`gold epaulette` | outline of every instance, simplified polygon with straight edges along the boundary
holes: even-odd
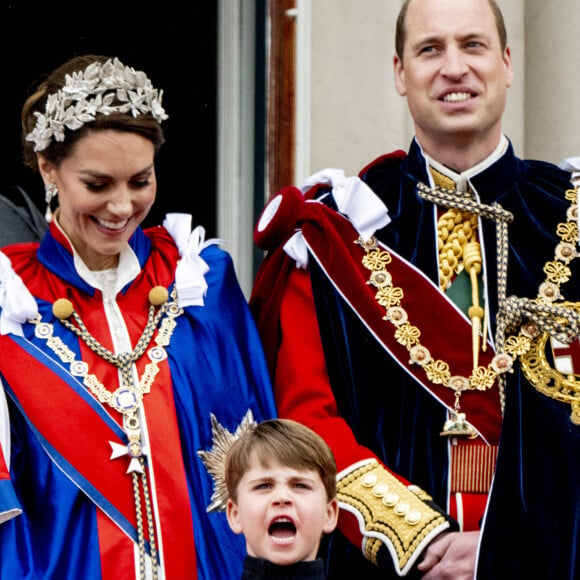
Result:
[[[364,529],[360,529],[365,539],[365,557],[376,564],[379,549],[383,543],[396,560],[396,566],[401,570],[414,561],[413,555],[423,542],[435,532],[443,531],[449,525],[445,517],[426,503],[432,497],[416,486],[406,486],[374,460],[339,478],[337,485],[337,498],[342,507],[356,514],[360,522],[364,522]]]

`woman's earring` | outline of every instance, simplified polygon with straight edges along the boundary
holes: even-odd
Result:
[[[47,206],[45,214],[45,219],[47,223],[51,222],[53,218],[53,214],[51,208],[51,203],[53,198],[57,196],[58,192],[57,186],[53,183],[49,183],[45,185],[45,199]]]

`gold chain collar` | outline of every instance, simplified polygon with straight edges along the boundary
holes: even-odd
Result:
[[[154,579],[158,578],[158,569],[154,519],[145,464],[146,449],[143,444],[140,419],[138,410],[145,394],[149,393],[152,385],[159,371],[159,363],[167,358],[166,350],[176,325],[175,319],[183,313],[177,302],[175,289],[172,293],[170,303],[168,291],[160,285],[152,289],[149,294],[150,305],[147,324],[134,350],[129,353],[114,354],[103,346],[91,335],[70,300],[60,299],[53,304],[53,313],[66,327],[84,341],[87,346],[100,357],[119,368],[121,372],[121,385],[113,392],[109,391],[95,375],[89,372],[88,364],[84,361],[77,361],[75,353],[54,333],[53,325],[42,321],[40,315],[31,321],[35,326],[35,336],[46,341],[47,345],[63,363],[68,363],[71,375],[82,378],[83,383],[100,402],[109,406],[121,414],[123,418],[123,428],[129,441],[126,446],[110,441],[112,449],[111,460],[127,455],[131,459],[127,472],[132,475],[138,534],[140,579],[146,577],[144,524],[141,506],[141,495],[145,502],[146,517],[150,549],[152,573]],[[150,360],[137,385],[133,373],[133,364],[144,355],[157,327],[159,331],[147,353]]]
[[[452,375],[448,362],[433,358],[428,348],[420,343],[421,330],[409,322],[409,315],[402,305],[404,294],[403,288],[394,285],[386,266],[392,261],[391,253],[380,248],[375,237],[365,240],[360,238],[356,241],[364,250],[362,264],[372,272],[367,283],[377,289],[374,299],[387,310],[384,319],[395,327],[395,340],[409,351],[410,363],[422,367],[428,380],[434,384],[448,387],[455,392],[454,412],[443,428],[442,435],[458,437],[477,437],[476,433],[460,409],[460,395],[467,390],[484,391],[491,388],[497,379],[503,414],[505,373],[512,372],[515,359],[519,356],[524,373],[534,386],[553,397],[573,404],[572,419],[580,423],[580,386],[571,378],[556,380],[557,371],[548,372],[549,366],[545,363],[534,364],[539,352],[546,342],[547,332],[541,333],[542,324],[557,317],[556,323],[547,326],[562,340],[569,342],[578,332],[578,327],[573,325],[575,318],[580,321],[580,316],[569,308],[569,303],[553,304],[556,300],[561,299],[560,285],[569,280],[571,275],[568,263],[578,255],[576,245],[578,241],[577,212],[577,189],[568,189],[564,197],[572,203],[567,214],[567,222],[558,224],[557,233],[562,241],[556,247],[554,260],[547,262],[544,268],[546,279],[540,286],[537,299],[520,301],[507,299],[498,312],[498,332],[501,336],[497,346],[497,352],[489,365],[476,367],[470,376]],[[519,325],[519,334],[510,336],[506,340],[504,334],[507,324],[505,317],[510,310],[518,310],[520,316],[525,305],[536,305],[537,309],[527,312],[532,319]],[[551,379],[559,389],[553,391],[546,379]],[[420,192],[431,191],[424,184],[419,184]]]
[[[550,333],[543,331],[535,321],[521,327],[520,336],[528,339],[523,341],[519,360],[524,374],[530,383],[540,392],[558,401],[571,405],[570,421],[580,426],[580,383],[573,374],[565,374],[550,366],[546,354]],[[580,304],[565,301],[561,291],[561,285],[571,280],[571,271],[568,265],[579,255],[577,247],[579,238],[578,227],[578,188],[566,190],[566,197],[571,203],[567,213],[567,221],[557,225],[557,234],[561,240],[556,246],[553,259],[544,265],[545,281],[539,288],[536,300],[538,304],[568,310],[578,315]],[[553,338],[565,343],[571,342],[570,337],[552,334]],[[565,321],[563,311],[561,320],[567,328],[571,323]],[[577,340],[577,335],[571,339]]]
[[[476,437],[476,433],[466,420],[465,414],[460,410],[460,398],[463,391],[474,389],[484,391],[492,387],[498,375],[511,370],[513,363],[513,357],[505,353],[497,353],[487,367],[477,366],[469,377],[452,374],[448,363],[440,359],[433,359],[429,349],[420,343],[421,330],[410,322],[408,313],[403,306],[404,290],[400,287],[393,284],[392,275],[387,271],[387,266],[392,260],[391,253],[378,247],[377,239],[373,237],[366,241],[360,238],[356,241],[365,251],[362,262],[365,267],[371,271],[367,284],[376,288],[375,300],[386,309],[385,319],[395,328],[394,336],[396,341],[407,349],[410,363],[421,367],[424,371],[427,379],[433,384],[446,386],[455,392],[454,414],[450,422],[445,423],[443,435]]]
[[[35,326],[35,334],[37,338],[44,339],[51,350],[65,363],[69,364],[70,373],[74,376],[82,378],[84,384],[100,402],[108,405],[125,416],[134,414],[142,400],[144,395],[148,393],[155,378],[159,371],[158,364],[167,358],[165,347],[169,345],[176,324],[175,319],[184,311],[177,305],[174,292],[171,303],[167,303],[168,295],[166,288],[156,287],[150,292],[150,305],[148,319],[145,329],[134,350],[129,353],[114,354],[99,343],[89,332],[70,301],[66,299],[58,299],[53,305],[53,313],[66,327],[82,339],[92,351],[108,362],[118,367],[121,371],[121,386],[113,392],[109,391],[97,377],[89,372],[88,364],[84,361],[77,361],[75,353],[58,337],[53,336],[53,325],[42,321],[40,316],[31,321]],[[134,385],[132,366],[145,352],[157,327],[159,331],[154,341],[157,345],[151,347],[148,352],[149,362],[137,385]],[[70,321],[71,316],[76,325]]]

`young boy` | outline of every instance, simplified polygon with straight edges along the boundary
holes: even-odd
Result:
[[[270,419],[262,422],[235,441],[227,454],[225,468],[225,479],[228,492],[227,518],[232,531],[245,535],[247,552],[242,579],[303,578],[322,580],[325,576],[322,559],[317,557],[322,535],[333,531],[337,524],[338,504],[336,497],[336,481],[337,469],[333,454],[321,437],[300,423],[285,419]]]

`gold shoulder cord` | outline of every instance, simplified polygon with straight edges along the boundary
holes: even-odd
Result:
[[[482,270],[482,256],[477,234],[478,226],[478,218],[476,214],[457,207],[450,207],[437,219],[437,240],[438,246],[440,287],[443,292],[447,292],[452,283],[454,277],[464,270],[469,277],[471,286],[471,304],[467,313],[472,323],[472,346],[473,370],[478,369],[479,349],[485,352],[487,345],[486,337],[487,331],[485,311],[480,304],[479,293],[479,282],[478,278]],[[437,186],[453,190],[456,185],[453,180],[431,167],[430,170]],[[473,197],[472,193],[464,192],[465,197]]]

